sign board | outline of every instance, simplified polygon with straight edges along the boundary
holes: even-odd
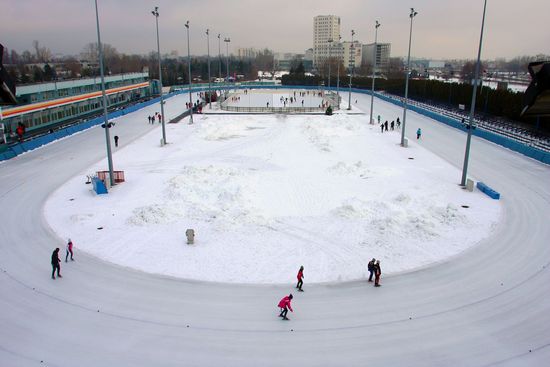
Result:
[[[459,109],[461,110],[465,110],[465,105],[463,104],[459,104]]]

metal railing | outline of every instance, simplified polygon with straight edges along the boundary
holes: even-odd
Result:
[[[297,113],[295,114],[304,113],[324,113],[326,109],[317,107],[254,107],[232,106],[222,106],[222,110],[230,111],[234,112],[253,113],[273,113],[290,114]]]

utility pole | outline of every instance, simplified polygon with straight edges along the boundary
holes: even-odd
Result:
[[[163,106],[164,104],[162,87],[163,89],[162,75],[161,62],[160,45],[159,41],[158,20],[159,15],[158,8],[159,7],[155,7],[155,9],[151,13],[155,16],[156,22],[157,46],[157,52],[159,63],[159,82],[160,98],[161,114],[162,130],[162,134],[163,144],[167,143],[166,139],[165,120],[165,116]]]
[[[375,26],[375,39],[373,55],[372,76],[371,98],[370,114],[370,118],[369,122],[370,124],[374,124],[373,119],[373,103],[374,99],[375,77],[376,61],[377,49],[377,31],[380,26],[380,23],[376,19]]]

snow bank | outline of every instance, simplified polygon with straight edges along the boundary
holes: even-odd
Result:
[[[195,115],[195,124],[180,123],[167,125],[168,146],[158,147],[159,128],[114,154],[116,165],[125,170],[127,182],[112,189],[108,195],[96,196],[84,182],[85,173],[105,168],[107,162],[100,162],[66,184],[52,195],[45,206],[45,215],[53,229],[63,238],[72,238],[77,251],[86,251],[108,261],[149,272],[199,280],[250,283],[293,283],[298,268],[304,264],[307,282],[341,281],[366,277],[366,263],[373,257],[381,260],[385,274],[415,268],[457,254],[488,236],[500,216],[500,204],[478,192],[468,193],[457,186],[458,170],[413,142],[408,150],[398,147],[400,132],[380,133],[378,128],[366,124],[364,116],[340,114],[331,116],[293,116]],[[195,245],[186,245],[185,231],[188,227],[196,230]],[[142,121],[144,116],[137,112],[124,118]]]

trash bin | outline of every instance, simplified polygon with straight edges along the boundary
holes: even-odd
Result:
[[[185,233],[186,233],[187,239],[187,244],[194,244],[194,235],[195,237],[194,229],[187,229]]]

